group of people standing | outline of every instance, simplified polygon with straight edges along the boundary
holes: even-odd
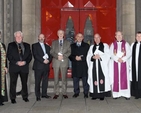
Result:
[[[141,55],[140,45],[141,39],[141,32],[137,32],[135,42],[130,46],[128,42],[126,42],[123,38],[122,32],[118,31],[115,34],[115,38],[116,40],[109,46],[105,43],[101,42],[101,37],[99,34],[95,34],[94,37],[94,44],[89,47],[89,49],[88,50],[86,45],[85,47],[83,43],[83,35],[80,33],[76,35],[76,39],[77,41],[76,43],[71,45],[72,48],[70,58],[72,62],[72,75],[74,83],[74,93],[73,97],[75,97],[79,96],[79,89],[78,85],[76,85],[80,78],[82,78],[84,93],[84,98],[88,98],[88,89],[89,87],[90,96],[93,100],[97,99],[104,100],[104,97],[111,96],[112,93],[113,99],[117,99],[121,97],[123,97],[127,100],[129,100],[131,96],[135,96],[135,99],[141,98],[141,83],[140,79],[141,74],[140,67],[141,63],[140,59]],[[82,55],[81,50],[77,45],[79,42],[77,38],[80,34],[82,38],[81,43],[83,44],[81,45],[83,53]],[[83,75],[85,72],[85,68],[86,70],[86,75],[87,79],[85,83],[84,81]],[[76,74],[78,80],[76,80]],[[87,88],[85,87],[88,86]]]
[[[51,47],[44,43],[45,36],[41,33],[38,37],[38,42],[33,44],[32,45],[32,53],[29,44],[23,41],[23,34],[20,30],[14,33],[15,41],[8,44],[7,54],[6,55],[5,45],[2,43],[0,43],[0,62],[1,66],[0,75],[0,105],[3,105],[3,102],[8,100],[7,98],[6,83],[7,63],[6,59],[10,60],[9,61],[10,88],[10,95],[11,103],[14,104],[16,103],[16,91],[17,79],[19,75],[21,79],[22,88],[21,93],[22,97],[25,102],[29,102],[27,85],[29,70],[29,64],[32,59],[32,54],[34,58],[33,68],[35,79],[35,93],[37,101],[41,101],[41,97],[44,98],[51,98],[51,96],[47,95],[48,79],[51,61],[54,72],[54,94],[53,99],[57,99],[60,95],[59,82],[59,77],[61,73],[62,85],[62,90],[61,92],[64,99],[68,98],[67,93],[67,71],[69,64],[69,59],[72,63],[72,74],[74,89],[74,93],[73,97],[76,98],[78,97],[80,92],[79,82],[82,78],[84,98],[88,98],[89,91],[92,98],[92,100],[98,99],[103,100],[105,96],[111,96],[112,91],[113,98],[116,99],[120,97],[125,97],[128,101],[131,95],[135,97],[135,99],[141,98],[141,72],[139,68],[141,64],[141,48],[140,44],[141,38],[141,32],[136,33],[136,40],[131,46],[124,40],[121,31],[116,31],[115,36],[116,40],[109,46],[105,43],[101,42],[101,38],[100,34],[94,34],[94,44],[91,46],[83,41],[84,38],[82,33],[75,34],[76,43],[71,44],[66,40],[64,38],[64,30],[58,30],[57,33],[58,39],[53,41]],[[40,91],[40,86],[42,80],[42,94]]]

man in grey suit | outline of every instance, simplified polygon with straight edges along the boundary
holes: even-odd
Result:
[[[67,93],[66,95],[67,83],[67,79],[66,81],[67,75],[67,71],[69,63],[69,61],[68,57],[69,57],[71,53],[70,42],[69,42],[66,40],[64,40],[64,31],[62,30],[58,30],[57,32],[58,38],[59,39],[52,42],[51,50],[50,52],[53,57],[53,62],[54,78],[54,91],[55,95],[54,95],[53,99],[57,99],[59,96],[59,72],[61,72],[62,84],[62,92],[63,96],[65,99],[68,98]]]

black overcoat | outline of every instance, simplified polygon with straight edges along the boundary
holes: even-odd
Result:
[[[89,44],[88,44],[84,42],[82,42],[80,47],[78,47],[76,43],[72,44],[71,47],[71,53],[70,57],[69,57],[72,62],[72,77],[83,77],[88,75],[87,70],[88,72],[88,67],[86,61],[87,51],[88,53],[89,48]],[[77,61],[75,58],[77,57],[75,56],[81,56],[82,60],[81,61]]]

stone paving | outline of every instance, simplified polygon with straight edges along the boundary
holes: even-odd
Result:
[[[116,100],[111,97],[106,97],[104,101],[100,101],[99,99],[95,100],[91,100],[91,98],[85,99],[83,97],[83,93],[80,93],[80,96],[76,98],[72,98],[73,93],[68,93],[69,98],[67,99],[62,98],[62,96],[60,96],[57,100],[51,99],[41,99],[41,101],[36,101],[36,99],[34,93],[29,94],[29,98],[30,102],[24,102],[21,97],[17,97],[16,101],[18,102],[15,104],[11,104],[11,102],[6,102],[4,106],[0,106],[0,113],[141,113],[141,99],[136,100],[132,96],[130,100],[125,100],[125,98],[121,98],[117,99]],[[53,97],[53,95],[52,93],[48,94]]]

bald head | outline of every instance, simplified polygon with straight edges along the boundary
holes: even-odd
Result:
[[[94,40],[96,44],[99,44],[101,40],[101,37],[97,32],[94,36]]]
[[[121,41],[123,38],[122,32],[121,31],[117,31],[116,33],[115,31],[115,37],[117,41]]]
[[[45,34],[40,34],[38,37],[38,41],[42,43],[44,43],[45,36],[43,35]]]

